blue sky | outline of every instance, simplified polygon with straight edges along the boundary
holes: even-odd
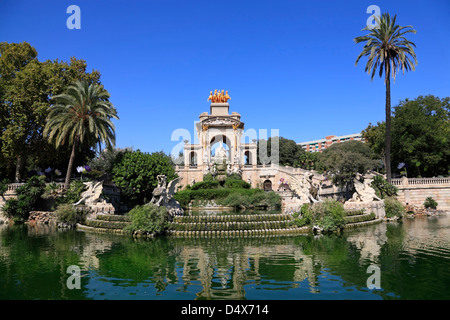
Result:
[[[208,95],[210,90],[221,89],[228,90],[231,97],[229,110],[240,113],[247,129],[278,129],[280,136],[299,142],[322,138],[330,134],[341,135],[359,132],[371,123],[384,120],[385,89],[383,80],[377,77],[372,82],[365,71],[365,58],[355,67],[355,61],[363,46],[354,44],[353,38],[364,34],[363,30],[370,15],[366,11],[369,5],[378,5],[383,13],[397,14],[397,24],[412,25],[418,34],[408,36],[416,45],[418,64],[415,71],[399,75],[391,88],[393,106],[403,99],[432,94],[441,98],[449,96],[450,80],[450,0],[413,1],[348,0],[342,1],[246,1],[189,1],[155,0],[140,1],[86,0],[23,1],[17,0],[0,0],[0,41],[15,42],[27,41],[37,49],[39,60],[56,59],[67,61],[73,56],[87,61],[89,71],[95,69],[101,72],[101,80],[111,95],[111,100],[117,109],[120,119],[116,123],[117,147],[131,147],[147,152],[162,151],[169,153],[180,141],[171,141],[172,132],[177,129],[188,129],[194,137],[194,123],[202,112],[209,111]],[[65,24],[70,15],[66,12],[68,5],[78,5],[81,11],[81,30],[69,30]]]

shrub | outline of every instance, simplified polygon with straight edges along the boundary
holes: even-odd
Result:
[[[425,202],[423,204],[425,208],[429,208],[436,209],[436,208],[438,205],[438,203],[431,197],[427,197],[425,200]]]
[[[391,197],[389,197],[385,199],[384,198],[386,218],[401,217],[405,214],[405,209],[401,202],[397,200],[398,199]]]
[[[203,176],[203,181],[213,181],[214,179],[213,175],[211,173],[207,173],[207,174]]]
[[[162,152],[146,153],[138,151],[126,151],[118,162],[114,164],[112,171],[113,180],[116,185],[121,188],[121,198],[127,206],[131,208],[137,205],[142,205],[148,202],[152,199],[152,191],[158,186],[157,175],[166,175],[168,183],[177,177],[171,157]]]
[[[7,217],[17,221],[24,221],[28,219],[30,211],[34,210],[39,206],[41,197],[44,192],[45,188],[45,177],[33,176],[23,185],[16,190],[16,199],[12,198],[7,200],[3,208],[3,210]]]
[[[224,182],[224,187],[229,188],[243,188],[248,189],[252,186],[249,183],[244,181],[240,179],[226,179],[225,184]]]
[[[161,234],[168,228],[169,224],[169,216],[166,208],[162,206],[156,206],[152,204],[145,205],[140,205],[136,206],[126,214],[131,219],[131,223],[123,229],[130,232],[137,231],[141,231],[154,234]]]
[[[300,212],[298,212],[294,213],[294,220],[290,222],[290,225],[294,225],[298,227],[309,225],[312,223],[313,219],[312,213],[309,207],[309,204],[303,204],[301,208]]]
[[[86,186],[82,181],[78,180],[75,180],[70,183],[68,190],[64,192],[61,196],[57,198],[57,204],[71,204],[75,203],[79,201],[81,197],[81,194],[86,190]]]
[[[343,228],[345,225],[345,218],[346,214],[342,203],[332,200],[324,200],[326,201],[315,203],[307,210],[311,211],[311,216],[312,222],[322,228],[326,232],[331,232]]]
[[[7,191],[8,187],[9,180],[7,179],[2,179],[0,182],[0,196],[3,198],[4,193]]]
[[[207,180],[209,181],[205,181],[194,183],[190,188],[191,190],[206,189],[215,189],[219,187],[219,181]]]
[[[240,193],[236,192],[229,194],[221,203],[222,205],[227,206],[233,207],[236,209],[244,207],[249,207],[250,203],[249,198],[246,197]]]
[[[372,186],[376,192],[377,196],[378,196],[383,199],[388,197],[392,197],[397,195],[398,191],[398,188],[391,184],[386,181],[383,177],[379,176],[375,176],[372,182]]]
[[[80,210],[75,207],[71,204],[60,204],[55,211],[56,215],[57,215],[58,221],[72,226],[76,225],[78,223],[84,223],[87,214],[84,210]]]

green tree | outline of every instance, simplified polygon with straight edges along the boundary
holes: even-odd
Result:
[[[299,157],[299,154],[305,151],[293,140],[282,137],[278,137],[274,138],[270,137],[266,142],[264,139],[258,141],[257,145],[258,163],[261,164],[262,162],[260,158],[260,148],[267,148],[267,156],[272,158],[278,156],[278,160],[280,165],[287,166],[294,166]],[[275,147],[278,141],[278,149],[272,149],[272,141],[275,141],[274,145]]]
[[[367,56],[368,60],[365,69],[371,76],[372,81],[377,70],[381,78],[384,72],[385,79],[386,95],[385,115],[386,113],[385,164],[387,181],[391,183],[391,105],[390,82],[391,75],[395,83],[396,74],[400,70],[404,71],[414,70],[417,63],[416,55],[413,48],[415,44],[407,39],[403,36],[408,33],[417,33],[411,26],[406,26],[402,27],[396,24],[396,15],[392,18],[388,13],[384,13],[381,18],[376,17],[377,27],[373,28],[366,27],[362,30],[370,31],[367,35],[354,38],[355,43],[365,42],[363,50],[357,58],[356,65],[363,56]]]
[[[48,136],[49,141],[55,143],[56,147],[66,144],[70,145],[72,149],[67,171],[64,188],[67,190],[70,184],[70,180],[76,153],[80,145],[87,145],[92,146],[102,142],[111,148],[115,143],[115,127],[111,119],[119,119],[115,108],[109,100],[110,94],[101,86],[97,84],[93,84],[89,85],[87,81],[77,81],[68,87],[67,92],[53,97],[54,104],[47,118],[47,122],[44,131],[44,136]]]
[[[395,106],[392,119],[392,154],[393,172],[400,170],[397,167],[399,163],[405,163],[407,168],[408,177],[448,175],[450,171],[450,97],[441,99],[432,95],[420,96],[412,100],[406,99]],[[363,137],[375,153],[382,154],[385,141],[385,122],[378,122],[376,126],[369,124],[367,128],[362,132]]]
[[[26,146],[33,140],[28,138],[29,125],[33,125],[34,114],[30,105],[35,103],[36,97],[34,89],[40,87],[34,81],[40,82],[41,80],[38,74],[30,80],[28,77],[17,77],[30,63],[33,69],[40,68],[36,58],[37,54],[35,49],[26,42],[9,44],[3,41],[0,45],[0,140],[2,155],[5,159],[16,159],[16,182],[20,179],[20,169],[22,162],[23,156],[26,152]],[[24,86],[24,90],[31,90],[30,95],[17,95],[13,89],[17,88],[21,85]]]
[[[37,58],[37,51],[28,43],[13,43],[1,42],[0,47],[0,168],[3,176],[12,177],[12,167],[15,167],[15,179],[20,180],[22,168],[28,166],[32,168],[37,167],[46,168],[50,163],[54,169],[62,164],[61,160],[66,158],[70,155],[71,149],[62,147],[56,153],[54,146],[49,144],[43,137],[42,133],[50,107],[50,100],[52,96],[62,93],[68,85],[78,79],[82,79],[92,83],[99,83],[100,73],[94,70],[90,73],[86,72],[86,62],[72,57],[69,63],[59,60],[39,62]],[[89,148],[84,148],[82,154],[89,157]]]
[[[348,196],[348,191],[353,187],[353,179],[356,177],[357,173],[363,174],[370,170],[376,169],[379,165],[379,160],[377,160],[372,150],[364,143],[360,141],[348,141],[343,143],[333,144],[322,152],[319,157],[319,160],[327,175],[331,176],[334,183],[342,188],[345,188]]]
[[[413,100],[406,99],[400,102],[394,109],[394,114],[392,131],[393,141],[393,159],[397,164],[404,161],[408,166],[408,174],[411,176],[422,176],[429,177],[439,175],[448,175],[450,172],[450,97],[440,99],[432,95],[420,96]]]
[[[130,208],[135,206],[144,204],[150,201],[152,197],[152,190],[158,186],[157,175],[166,175],[168,182],[177,177],[173,165],[172,158],[162,152],[146,153],[137,150],[135,151],[126,151],[123,155],[120,161],[115,164],[112,170],[113,180],[116,185],[121,188],[121,194],[124,201]]]

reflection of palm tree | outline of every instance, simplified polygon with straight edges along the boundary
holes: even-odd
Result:
[[[386,102],[385,111],[386,115],[385,158],[386,177],[388,182],[391,183],[391,133],[391,108],[390,85],[391,74],[394,80],[400,68],[403,72],[415,69],[415,65],[417,61],[413,47],[415,44],[405,38],[404,34],[412,32],[416,34],[416,30],[406,28],[412,28],[412,26],[401,27],[395,24],[396,16],[392,18],[386,13],[380,18],[375,16],[378,26],[371,29],[367,27],[362,30],[370,30],[370,33],[364,36],[357,37],[353,40],[357,43],[365,42],[363,49],[356,61],[356,65],[362,56],[368,56],[368,60],[366,66],[365,71],[371,74],[372,80],[378,68],[379,76],[385,75],[386,95]],[[409,56],[415,61],[413,62]]]
[[[101,86],[97,84],[90,85],[86,82],[78,81],[68,87],[66,93],[58,95],[53,98],[55,104],[49,113],[44,131],[44,135],[48,135],[49,141],[54,142],[58,147],[66,143],[72,146],[72,151],[69,162],[64,187],[67,190],[69,186],[76,152],[80,144],[86,143],[93,146],[97,143],[106,143],[108,147],[114,145],[115,139],[114,125],[110,118],[118,119],[116,111],[112,104],[108,100],[110,96],[108,92]]]

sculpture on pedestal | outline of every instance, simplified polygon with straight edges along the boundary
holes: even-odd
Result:
[[[211,101],[213,103],[225,103],[229,100],[231,99],[227,90],[224,94],[224,90],[218,92],[217,88],[214,93],[211,91],[209,96],[208,101]]]
[[[176,192],[176,188],[181,179],[179,177],[175,179],[170,181],[167,187],[167,177],[164,175],[158,175],[157,178],[158,182],[158,186],[152,192],[153,196],[149,204],[153,204],[157,206],[164,206],[167,208],[169,215],[173,216],[178,215],[183,215],[184,211],[181,207],[179,203],[173,198],[173,194]]]
[[[352,199],[348,201],[356,202],[359,201],[366,202],[370,202],[375,200],[380,201],[382,200],[376,195],[376,193],[371,184],[373,180],[373,179],[368,176],[364,176],[358,173],[355,178],[354,181],[355,192],[352,197]],[[361,182],[361,178],[363,178],[363,182]]]
[[[300,179],[293,175],[290,176],[292,182],[290,187],[300,199],[302,201],[305,203],[315,203],[320,201],[320,185],[314,184],[312,180],[313,174],[307,171],[303,175],[301,179]]]

